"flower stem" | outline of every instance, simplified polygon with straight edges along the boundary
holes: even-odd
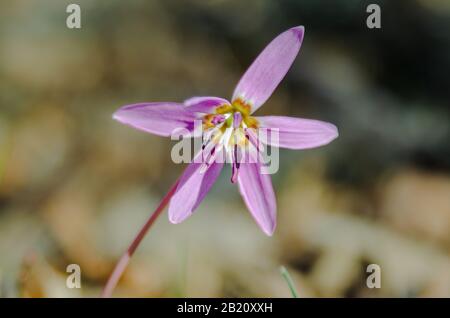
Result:
[[[172,196],[173,196],[178,185],[178,180],[172,186],[168,192],[163,198],[154,212],[150,216],[146,222],[140,230],[126,251],[122,256],[116,265],[105,286],[102,292],[101,297],[106,298],[110,298],[118,282],[125,270],[131,258],[144,237],[150,228],[164,209],[169,202]]]
[[[280,272],[283,277],[285,280],[291,292],[293,298],[299,298],[298,293],[294,285],[294,283],[289,273],[285,267],[283,266],[280,267]]]

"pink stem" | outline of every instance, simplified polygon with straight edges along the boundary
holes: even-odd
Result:
[[[100,297],[107,298],[111,297],[112,293],[125,270],[132,256],[150,228],[161,213],[169,202],[175,191],[178,185],[178,180],[170,189],[166,195],[164,196],[159,205],[146,222],[143,226],[126,251],[122,256],[119,261],[116,265],[105,286]]]

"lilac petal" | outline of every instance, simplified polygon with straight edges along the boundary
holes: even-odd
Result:
[[[182,222],[192,214],[204,198],[209,191],[219,175],[223,167],[223,163],[214,162],[208,167],[206,171],[200,171],[204,164],[191,162],[181,177],[175,193],[171,199],[168,213],[170,222],[176,224]]]
[[[227,100],[222,98],[216,97],[211,97],[207,96],[209,97],[194,97],[190,98],[184,102],[184,104],[189,111],[203,113],[214,113],[215,108],[216,108],[221,105],[230,104]]]
[[[268,128],[267,140],[261,140],[265,143],[273,146],[294,149],[305,149],[317,147],[330,143],[333,140],[338,137],[338,130],[336,126],[330,123],[317,120],[278,116],[264,116],[260,117],[254,117],[259,121],[261,128]],[[272,134],[278,132],[278,138],[273,138]]]
[[[182,104],[170,102],[154,102],[152,103],[143,103],[128,105],[121,108],[113,114],[113,118],[120,122],[141,130],[161,136],[169,136],[178,129],[183,128],[192,131],[194,127],[195,114],[188,111],[185,108]]]
[[[235,89],[232,100],[241,98],[252,106],[252,112],[259,108],[272,94],[291,66],[300,49],[304,33],[304,26],[299,26],[290,29],[280,34],[263,50],[243,76]]]
[[[272,235],[276,226],[276,199],[269,174],[261,174],[261,164],[257,163],[242,163],[239,170],[238,181],[240,192],[249,210],[256,222],[265,233],[270,236]]]

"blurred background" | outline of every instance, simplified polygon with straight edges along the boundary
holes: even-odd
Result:
[[[235,186],[229,183],[230,169],[225,169],[211,192],[194,215],[181,225],[171,225],[165,213],[151,229],[116,289],[115,296],[156,297],[291,297],[278,269],[282,264],[289,270],[301,297],[450,297],[450,89],[450,1],[444,0],[365,1],[283,0],[100,1],[2,0],[0,14],[0,297],[97,297],[116,261],[184,167],[170,160],[171,140],[137,131],[112,120],[111,115],[121,105],[147,101],[180,101],[195,95],[230,96],[237,81],[259,52],[279,33],[298,24],[307,29],[301,52],[283,82],[258,114],[288,115],[330,121],[338,126],[341,136],[326,147],[305,151],[280,150],[280,170],[273,178],[278,201],[278,226],[272,239],[263,235],[247,211]],[[82,29],[66,28],[66,6],[73,1],[81,6]],[[67,264],[79,264],[82,272],[82,289],[66,288]],[[381,266],[381,289],[366,288],[366,265],[374,263]],[[366,7],[370,2],[381,5],[381,29],[368,29]]]

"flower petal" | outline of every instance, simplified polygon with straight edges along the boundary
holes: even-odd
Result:
[[[232,100],[241,98],[252,106],[252,112],[259,108],[271,95],[283,78],[291,66],[300,49],[304,33],[304,26],[299,26],[290,29],[280,34],[263,50],[243,76],[235,89]]]
[[[183,128],[192,131],[194,127],[195,114],[186,110],[183,104],[170,102],[156,102],[152,103],[143,103],[128,105],[121,108],[113,114],[113,118],[120,122],[141,130],[161,136],[169,136],[177,129]]]
[[[278,116],[264,116],[260,117],[254,117],[259,121],[261,129],[268,128],[267,140],[260,140],[263,142],[273,146],[294,149],[305,149],[317,147],[330,143],[333,140],[338,137],[338,130],[336,126],[330,123],[317,120]],[[277,133],[278,131],[278,138],[273,138],[272,132]]]
[[[215,109],[219,106],[227,104],[231,104],[227,100],[222,98],[216,97],[211,97],[207,96],[209,97],[194,97],[187,99],[184,103],[188,110],[195,112],[204,113],[213,113]]]
[[[238,181],[240,192],[249,210],[256,222],[265,233],[270,236],[272,235],[276,226],[276,199],[269,174],[261,174],[262,165],[258,163],[241,163],[239,170]]]
[[[214,162],[208,167],[206,171],[200,171],[204,164],[201,163],[191,162],[181,177],[175,193],[171,199],[169,207],[169,221],[175,224],[182,222],[192,214],[204,198],[209,191],[219,175],[223,167],[223,163]]]

